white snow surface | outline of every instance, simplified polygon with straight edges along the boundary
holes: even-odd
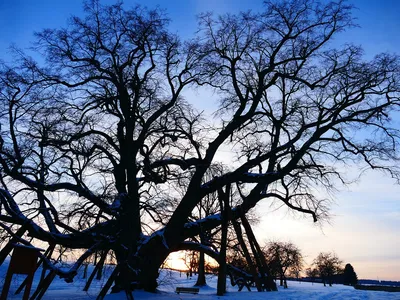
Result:
[[[387,299],[396,299],[400,300],[400,293],[396,293],[356,290],[352,287],[340,285],[335,285],[332,287],[325,287],[321,284],[317,283],[309,283],[293,281],[288,281],[288,289],[284,289],[280,287],[278,292],[258,292],[254,289],[250,292],[244,289],[240,292],[237,291],[237,286],[232,287],[228,279],[227,284],[228,293],[224,296],[220,297],[216,295],[217,276],[211,275],[207,275],[207,286],[200,288],[199,295],[185,294],[177,294],[174,292],[176,287],[193,287],[196,281],[196,276],[188,279],[185,272],[180,273],[175,271],[165,270],[161,270],[159,278],[159,287],[157,293],[149,293],[141,291],[134,291],[133,293],[135,300],[164,300],[168,299],[185,300],[267,300],[313,300],[338,299],[361,300],[368,299],[372,300]],[[42,299],[47,300],[54,299],[69,300],[96,299],[98,293],[100,289],[105,283],[112,270],[112,266],[106,266],[102,280],[98,280],[94,279],[88,292],[83,292],[82,290],[86,282],[83,278],[83,268],[80,269],[78,274],[73,283],[68,284],[58,277],[53,281],[45,295]],[[23,291],[18,295],[13,295],[25,277],[24,275],[14,275],[7,300],[22,299]],[[0,288],[2,288],[7,270],[9,264],[5,263],[0,268]],[[104,299],[111,300],[115,300],[126,299],[124,292],[117,294],[108,294]],[[36,288],[40,277],[41,269],[36,272],[34,282],[31,291],[31,296]],[[93,266],[88,266],[87,278],[90,276]]]

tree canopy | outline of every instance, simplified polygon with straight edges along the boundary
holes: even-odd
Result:
[[[193,221],[193,212],[203,200],[229,186],[235,189],[240,202],[233,202],[228,218],[235,219],[245,214],[260,201],[276,201],[295,211],[310,215],[315,221],[328,215],[328,204],[320,191],[347,182],[341,165],[355,161],[368,168],[384,170],[395,179],[399,178],[397,147],[400,133],[392,126],[391,117],[399,108],[399,60],[396,55],[380,54],[370,61],[363,60],[361,48],[350,44],[335,48],[330,42],[337,34],[354,25],[350,6],[343,1],[322,3],[310,0],[264,1],[264,11],[218,16],[206,13],[200,16],[198,34],[189,40],[182,41],[180,37],[168,31],[168,18],[162,11],[138,6],[128,10],[120,3],[107,7],[94,0],[85,3],[85,18],[72,17],[67,28],[46,29],[36,34],[35,51],[41,58],[41,63],[15,49],[13,62],[0,64],[0,226],[10,236],[23,224],[33,239],[74,249],[87,249],[69,271],[56,269],[59,275],[71,281],[84,259],[100,249],[115,251],[121,276],[116,278],[116,286],[128,288],[133,283],[147,290],[154,290],[159,267],[168,254],[189,245],[186,240],[222,225],[220,211]],[[196,99],[184,98],[185,90],[210,88],[219,98],[214,121],[195,109]],[[226,149],[232,149],[231,163],[218,174],[210,172]],[[189,246],[211,250],[198,239]]]

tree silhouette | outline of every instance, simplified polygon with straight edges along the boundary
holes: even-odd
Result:
[[[351,285],[353,286],[357,284],[358,280],[357,274],[355,273],[354,269],[351,264],[346,264],[343,273],[343,283],[346,285]]]
[[[338,274],[341,273],[342,269],[341,268],[342,262],[337,256],[335,253],[325,252],[327,253],[321,252],[314,260],[313,264],[314,264],[319,276],[323,280],[324,286],[326,286],[326,282],[328,282],[329,286],[332,286],[333,280],[333,276]]]
[[[305,272],[306,272],[306,276],[311,279],[312,282],[316,281],[315,280],[318,276],[318,270],[314,268],[307,268]]]
[[[121,4],[103,6],[94,0],[85,3],[86,18],[72,17],[68,28],[46,29],[36,34],[35,49],[41,64],[19,50],[14,51],[13,63],[0,65],[0,225],[10,236],[23,224],[33,239],[72,249],[87,249],[69,270],[59,269],[46,259],[48,265],[69,282],[73,279],[82,263],[95,252],[113,250],[117,260],[114,291],[139,287],[154,292],[159,268],[169,253],[186,248],[212,252],[208,245],[184,241],[221,225],[221,212],[193,221],[188,218],[203,199],[229,185],[236,186],[241,201],[230,209],[229,219],[241,218],[260,201],[275,201],[297,212],[310,215],[314,221],[327,216],[328,203],[317,195],[320,188],[332,189],[335,184],[346,181],[340,168],[341,163],[357,161],[362,166],[385,171],[398,180],[398,164],[392,162],[397,156],[398,131],[390,127],[390,116],[399,106],[399,66],[397,57],[382,53],[369,62],[363,60],[361,48],[349,45],[334,50],[328,43],[338,33],[353,25],[350,7],[342,1],[320,4],[310,0],[266,1],[263,11],[213,17],[210,13],[201,15],[198,36],[186,42],[167,30],[168,18],[159,10],[150,10],[139,6],[126,10]],[[196,110],[183,96],[183,91],[204,86],[213,90],[219,98],[220,107],[213,122]],[[228,170],[208,180],[204,180],[208,171],[223,153],[230,161]],[[176,188],[182,178],[186,178],[183,194],[178,195]],[[226,155],[226,149],[232,149],[233,155]],[[30,244],[24,237],[21,242]]]
[[[290,242],[280,242],[276,241],[274,242],[270,242],[263,250],[267,260],[268,265],[275,276],[280,278],[280,286],[287,288],[287,282],[286,278],[288,274],[297,274],[302,270],[303,260],[300,249],[297,246]]]

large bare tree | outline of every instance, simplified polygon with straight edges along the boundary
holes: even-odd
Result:
[[[397,157],[398,131],[390,126],[390,117],[399,106],[399,66],[397,56],[382,54],[370,61],[363,61],[361,48],[349,45],[334,50],[329,42],[334,36],[352,25],[351,8],[342,1],[321,4],[311,0],[265,1],[264,11],[214,17],[207,13],[200,17],[199,34],[192,40],[184,42],[167,30],[168,19],[161,11],[145,9],[139,6],[126,11],[121,4],[102,6],[96,1],[86,2],[86,18],[72,18],[68,27],[63,29],[47,29],[37,33],[35,49],[41,57],[40,64],[16,49],[13,64],[2,64],[0,71],[0,181],[0,225],[9,235],[23,224],[33,239],[69,248],[86,250],[69,271],[57,270],[59,275],[71,281],[83,260],[98,250],[113,250],[117,257],[120,274],[116,279],[115,291],[133,284],[150,291],[155,290],[159,267],[171,251],[184,248],[184,240],[221,225],[220,213],[194,221],[188,219],[194,209],[209,195],[229,185],[235,185],[241,198],[240,204],[231,208],[230,219],[239,218],[261,201],[277,201],[298,212],[308,214],[315,220],[326,215],[327,206],[317,189],[332,187],[343,180],[339,162],[356,161],[367,167],[384,170],[398,180]],[[219,107],[213,125],[193,107],[199,99],[183,99],[184,90],[207,86],[219,96]],[[227,156],[226,149],[232,149],[229,171],[207,180],[205,176],[220,154]],[[174,188],[184,178],[187,183],[180,195]],[[207,246],[199,243],[197,248],[207,250]]]

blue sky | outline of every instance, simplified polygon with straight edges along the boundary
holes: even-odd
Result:
[[[400,188],[391,179],[375,173],[369,172],[357,183],[336,194],[336,202],[333,206],[331,224],[324,225],[322,229],[312,224],[311,220],[292,217],[286,210],[273,211],[265,202],[256,209],[267,215],[259,225],[256,232],[261,240],[279,239],[292,241],[299,245],[309,263],[321,251],[335,251],[346,262],[352,263],[361,278],[400,279]],[[82,6],[80,0],[0,0],[0,59],[8,60],[7,47],[13,43],[22,48],[28,47],[33,39],[33,32],[49,27],[58,27],[66,25],[68,17],[72,15],[82,15]],[[356,6],[354,14],[360,27],[352,29],[344,33],[333,42],[337,44],[352,43],[364,46],[366,58],[370,58],[382,51],[400,52],[400,16],[400,0],[349,0],[348,2]],[[153,7],[157,5],[165,9],[172,20],[170,26],[171,30],[189,38],[196,29],[196,14],[210,10],[216,14],[229,12],[233,13],[243,10],[259,10],[262,6],[262,1],[250,0],[232,0],[228,1],[218,0],[154,0],[140,1],[126,0],[124,4],[128,7],[138,3]],[[212,109],[210,101],[199,104],[201,109]],[[188,93],[188,97],[200,98],[203,96]],[[102,3],[109,4],[115,1],[103,0]],[[357,174],[355,168],[348,171]]]
[[[64,26],[69,15],[82,15],[81,0],[61,1],[41,0],[32,1],[28,0],[1,0],[0,5],[0,27],[2,31],[0,39],[0,45],[2,52],[10,42],[14,42],[21,46],[27,46],[32,39],[32,33],[46,27]],[[348,2],[354,4],[357,8],[354,14],[362,28],[353,29],[342,36],[341,40],[363,45],[369,55],[383,51],[396,51],[399,47],[400,41],[397,37],[400,26],[400,19],[398,15],[400,8],[400,2],[396,0],[349,0]],[[127,0],[123,2],[128,7],[138,3],[151,7],[158,6],[165,9],[172,20],[171,25],[172,30],[177,31],[182,35],[189,35],[196,30],[196,14],[206,11],[211,11],[217,14],[228,12],[234,13],[243,10],[250,9],[256,11],[262,7],[262,1],[256,0],[243,1],[239,0],[175,0],[171,1],[159,0],[151,0],[141,1]],[[101,0],[105,4],[115,3],[113,0]]]

